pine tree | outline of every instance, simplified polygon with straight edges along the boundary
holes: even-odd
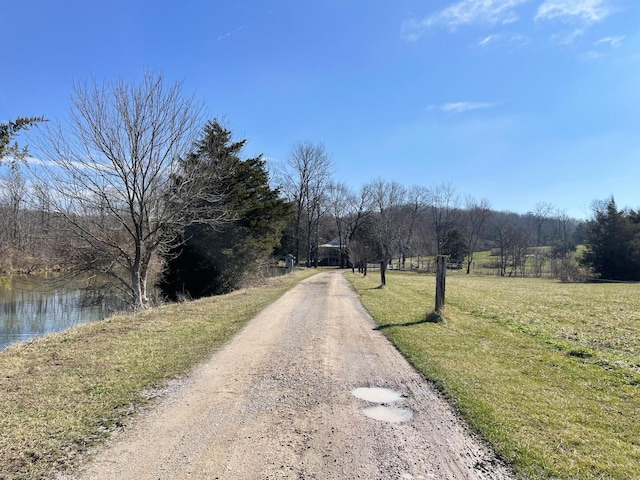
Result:
[[[19,132],[39,123],[45,121],[43,117],[21,117],[13,121],[9,121],[6,123],[0,123],[0,160],[8,156],[20,157],[26,155],[26,148],[20,148],[17,143],[11,144],[14,138]]]
[[[640,280],[640,222],[636,213],[631,211],[618,210],[615,200],[611,198],[594,209],[594,218],[587,223],[587,247],[581,259],[582,265],[587,266],[602,279],[629,280]]]
[[[195,149],[184,161],[184,169],[191,171],[201,169],[215,172],[216,185],[211,185],[212,193],[222,194],[226,215],[232,219],[214,230],[204,225],[193,225],[184,233],[182,245],[170,253],[161,287],[169,297],[174,298],[181,294],[186,294],[194,298],[224,293],[240,287],[251,277],[270,256],[279,243],[282,232],[291,214],[290,205],[280,198],[279,191],[270,187],[265,162],[262,156],[243,160],[241,156],[246,140],[234,141],[231,132],[223,127],[216,119],[207,123],[201,140],[195,145]]]

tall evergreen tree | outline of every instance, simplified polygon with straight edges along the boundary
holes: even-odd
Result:
[[[283,230],[291,214],[291,206],[280,197],[279,191],[270,187],[268,173],[262,156],[243,160],[241,156],[246,140],[234,141],[231,132],[223,127],[216,119],[206,124],[202,139],[196,143],[194,151],[183,160],[186,171],[214,171],[217,183],[211,190],[224,195],[225,215],[231,219],[214,230],[204,225],[192,225],[185,232],[180,246],[175,248],[168,257],[167,266],[161,286],[165,294],[172,298],[184,293],[194,298],[227,292],[240,287],[263,265],[278,244]]]
[[[442,253],[449,256],[448,262],[452,264],[456,264],[461,267],[464,260],[468,253],[467,240],[461,232],[454,228],[446,236],[442,249]]]
[[[594,208],[594,218],[587,223],[587,247],[581,260],[581,264],[588,267],[601,278],[605,279],[628,280],[640,280],[640,224],[637,213],[618,210],[614,199],[612,198]]]
[[[20,148],[17,143],[10,144],[14,138],[21,130],[25,130],[31,126],[35,125],[44,121],[44,117],[20,117],[13,121],[9,121],[5,123],[0,123],[0,160],[7,156],[20,157],[26,155],[26,148]]]

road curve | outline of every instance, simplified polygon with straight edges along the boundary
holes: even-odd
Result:
[[[302,282],[254,318],[243,331],[164,398],[157,407],[145,413],[76,473],[64,479],[134,480],[161,479],[487,479],[503,480],[515,478],[486,447],[471,436],[446,402],[415,372],[375,327],[341,272],[323,272]],[[392,390],[359,390],[355,389],[381,387]],[[374,398],[376,394],[390,394],[390,398]]]

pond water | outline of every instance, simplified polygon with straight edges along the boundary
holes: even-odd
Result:
[[[23,341],[52,332],[58,332],[83,323],[100,320],[123,308],[122,304],[118,299],[85,289],[84,281],[64,282],[52,277],[46,278],[28,275],[10,277],[8,288],[0,286],[0,350],[13,343]]]

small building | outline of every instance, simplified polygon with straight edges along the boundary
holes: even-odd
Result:
[[[287,272],[291,272],[293,270],[295,263],[295,259],[296,257],[291,254],[288,254],[285,258],[285,265]]]
[[[335,266],[348,267],[349,263],[348,258],[343,258],[347,253],[347,246],[346,241],[342,239],[339,236],[326,243],[319,246],[318,264],[322,266]]]

